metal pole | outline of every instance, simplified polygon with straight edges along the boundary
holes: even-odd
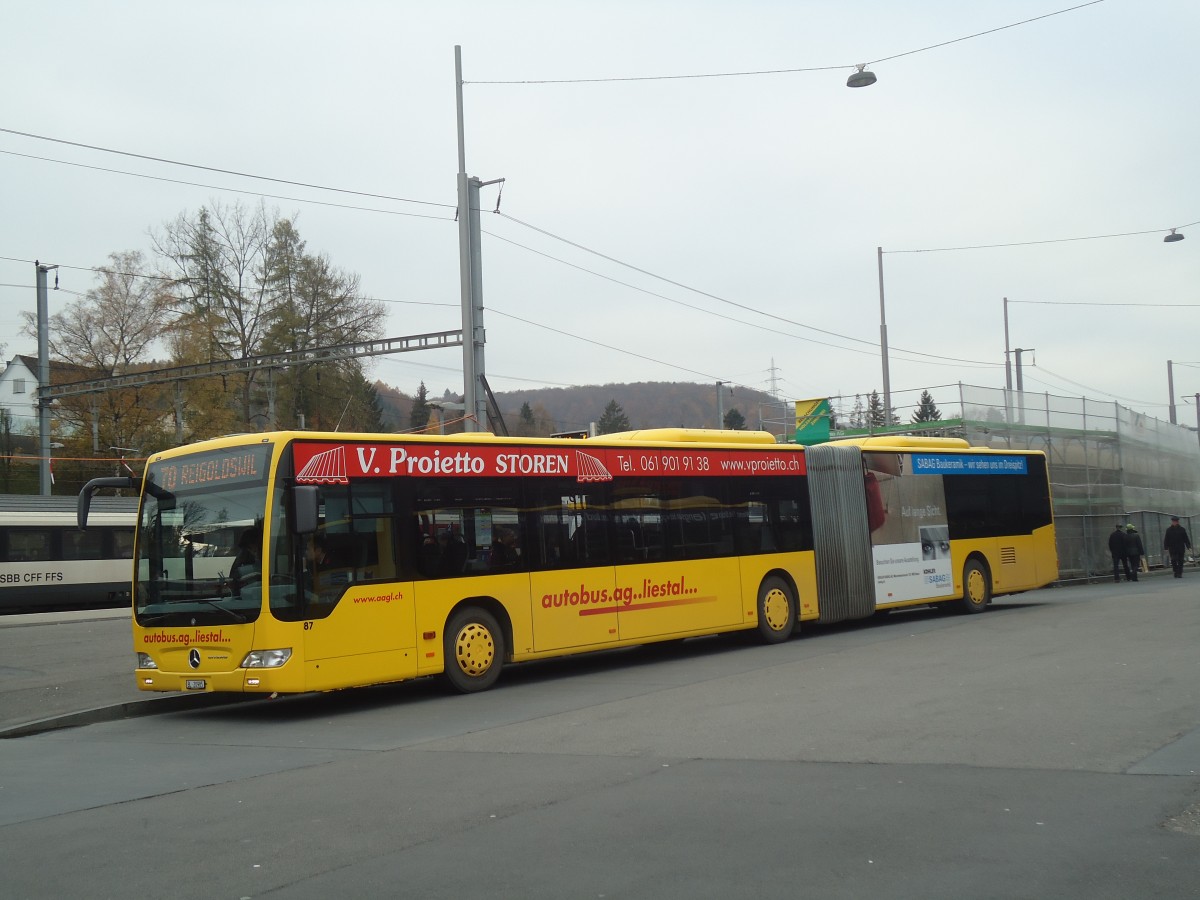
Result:
[[[889,360],[884,293],[883,252],[881,247],[877,247],[877,256],[880,308],[880,326],[884,408],[885,423],[891,425],[891,406]]]
[[[39,494],[48,497],[51,493],[50,438],[50,400],[45,394],[50,385],[48,346],[48,308],[47,273],[51,267],[42,265],[35,259],[36,279],[37,326],[38,356],[38,372],[39,388],[37,401],[39,426]]]
[[[1005,361],[1006,387],[1009,392],[1013,389],[1012,369],[1010,355],[1009,329],[1008,310],[1008,301],[1006,297],[1003,300],[1003,317],[1005,349]]]
[[[465,164],[465,144],[462,81],[461,46],[455,45],[455,60],[458,166],[457,184],[459,245],[460,257],[460,288],[463,342],[464,406],[473,413],[476,409],[477,375],[475,368],[475,336],[472,251],[471,242],[470,187]],[[473,421],[468,417],[463,426],[468,431],[480,430],[480,423]]]
[[[469,405],[464,401],[464,408],[469,411],[466,422],[474,424],[474,431],[488,431],[488,413],[485,374],[484,348],[486,339],[483,316],[481,232],[480,213],[480,179],[472,177],[468,181],[468,203],[470,220],[471,302],[470,330],[464,332],[464,352],[471,352],[474,383],[474,406]]]
[[[1006,296],[1003,300],[1003,315],[1005,350],[1005,364],[1006,386],[1005,396],[1006,422],[1011,425],[1013,401],[1012,395],[1013,384],[1008,315],[1008,301]]]
[[[180,444],[184,443],[184,383],[180,382],[175,382],[175,443]]]
[[[1177,415],[1173,382],[1173,364],[1171,360],[1167,360],[1167,364],[1169,403],[1169,419],[1172,424],[1177,424]]]

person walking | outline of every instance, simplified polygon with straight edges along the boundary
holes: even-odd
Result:
[[[1121,572],[1123,568],[1126,580],[1130,580],[1130,568],[1126,551],[1126,542],[1124,530],[1121,524],[1117,523],[1114,531],[1109,535],[1108,547],[1112,560],[1114,581],[1118,583],[1121,581]]]
[[[1144,547],[1141,539],[1133,524],[1129,523],[1126,527],[1125,537],[1128,566],[1131,571],[1130,580],[1137,582],[1141,563],[1141,559],[1144,554]]]
[[[1178,516],[1171,516],[1171,524],[1164,533],[1163,546],[1164,550],[1169,556],[1173,572],[1175,578],[1182,578],[1185,550],[1190,550],[1192,546],[1187,530],[1180,524]]]

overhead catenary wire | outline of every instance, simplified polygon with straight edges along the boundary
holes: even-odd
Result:
[[[637,76],[617,76],[586,78],[501,80],[463,80],[462,85],[531,85],[609,83],[661,81],[778,75],[850,69],[886,62],[988,35],[1099,4],[1105,0],[1088,0],[1088,2],[971,34],[860,63],[737,71]]]
[[[429,219],[441,221],[453,221],[453,216],[441,216],[344,204],[307,198],[296,197],[267,193],[260,191],[205,184],[177,179],[97,166],[4,150],[0,150],[0,154],[25,158],[67,166],[155,181],[224,192],[347,210],[377,213],[387,215]],[[439,204],[431,202],[427,205],[441,206],[451,210],[456,208],[451,204]],[[426,201],[405,201],[403,202],[422,203]],[[333,188],[322,188],[326,190],[338,190]]]
[[[241,171],[176,160],[130,151],[121,150],[1,127],[0,132],[17,136],[148,161],[263,181],[363,197],[454,209],[455,205],[337,187],[250,173]]]
[[[872,349],[856,351],[852,348],[844,347],[796,335],[788,335],[794,339],[805,340],[821,345],[853,352],[858,352],[864,355],[877,352],[879,346],[876,342],[823,329],[754,308],[681,283],[594,250],[504,213],[500,213],[497,208],[494,213],[515,223],[534,230],[544,235],[614,263],[680,288],[741,309],[762,316],[842,340],[861,344]],[[0,132],[4,132],[41,139],[143,159],[251,178],[358,195],[432,205],[440,205],[448,209],[455,208],[449,204],[436,204],[379,194],[356,191],[249,174],[205,165],[169,160],[144,154],[115,150],[77,142],[31,134],[10,129],[0,128]],[[908,253],[943,252],[957,250],[984,249],[1089,240],[1157,233],[1166,229],[1151,230],[1079,237],[1044,240],[975,245],[954,247],[887,250],[883,253]],[[929,360],[928,364],[945,366],[964,365],[980,368],[998,367],[1000,363],[944,356],[895,346],[889,349],[892,354],[901,354],[901,359],[908,357],[919,357]],[[721,316],[716,313],[675,300],[653,292],[646,292],[665,300],[705,313],[735,321],[739,321],[751,327],[762,327],[744,321]],[[350,207],[362,211],[389,213],[400,215],[419,215],[384,210]],[[339,204],[328,204],[322,201],[309,201],[302,198],[276,198],[285,199],[295,202],[310,202],[322,205],[342,206]],[[582,267],[574,266],[601,279],[608,277]],[[242,191],[238,189],[226,189],[238,193],[246,193],[261,196],[271,196],[252,191]],[[92,271],[112,271],[98,268],[63,266],[67,268],[79,268]],[[157,277],[142,273],[113,273],[142,277]],[[535,253],[541,253],[514,241],[509,242]],[[612,279],[608,279],[636,290],[642,289]],[[157,178],[157,176],[141,176],[136,173],[119,173],[139,177]],[[419,216],[441,220],[449,220],[444,217],[432,216]],[[165,281],[177,282],[181,279],[161,278]],[[503,240],[507,239],[489,232],[490,236]],[[209,189],[227,190],[219,187],[203,186]],[[1180,228],[1189,227],[1200,222],[1175,227]],[[909,359],[910,362],[921,362],[921,359]],[[540,254],[552,259],[557,259],[547,254]],[[567,266],[573,264],[558,260]],[[83,166],[85,168],[99,168],[101,167]],[[69,165],[81,165],[73,163],[63,163]],[[192,184],[188,181],[179,183]],[[171,181],[174,179],[157,179]],[[118,171],[104,169],[102,171]]]
[[[656,273],[571,240],[548,230],[503,213],[496,214],[526,228],[579,250],[662,282],[713,300],[766,318],[840,339],[865,345],[877,353],[879,348],[878,342],[847,335],[810,325],[725,298]],[[927,357],[935,360],[983,366],[994,365],[985,361],[964,359],[896,347],[891,349],[920,357]]]
[[[784,336],[822,346],[868,356],[878,356],[878,345],[863,341],[869,349],[842,346],[813,338],[782,332],[777,329],[703,308],[669,296],[620,280],[494,233],[485,230],[484,233],[490,237],[598,278],[700,313],[768,332],[778,336]],[[1000,364],[955,359],[896,348],[896,352],[909,353],[930,358],[907,361],[936,365],[997,368]],[[810,327],[784,319],[780,320],[803,327]],[[644,270],[633,267],[638,271],[659,278]],[[825,332],[834,336],[843,337],[832,332]],[[845,338],[858,341],[862,339]]]

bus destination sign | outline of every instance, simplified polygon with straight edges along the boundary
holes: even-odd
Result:
[[[148,465],[148,476],[160,487],[173,492],[198,487],[220,486],[264,482],[269,468],[268,463],[271,451],[271,445],[256,444],[186,457],[153,462]]]

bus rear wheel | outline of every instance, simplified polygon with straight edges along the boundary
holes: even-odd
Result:
[[[963,572],[963,597],[959,604],[960,611],[970,614],[984,612],[991,599],[991,585],[989,576],[983,564],[975,559],[971,559],[965,564]]]
[[[499,676],[505,653],[504,636],[495,617],[484,609],[469,608],[456,613],[448,622],[444,635],[444,673],[446,680],[453,689],[461,693],[471,693],[486,690],[494,685]]]
[[[786,641],[794,631],[797,620],[797,606],[795,596],[787,583],[779,577],[772,576],[765,579],[760,587],[757,604],[758,622],[758,633],[765,643],[774,644]]]

